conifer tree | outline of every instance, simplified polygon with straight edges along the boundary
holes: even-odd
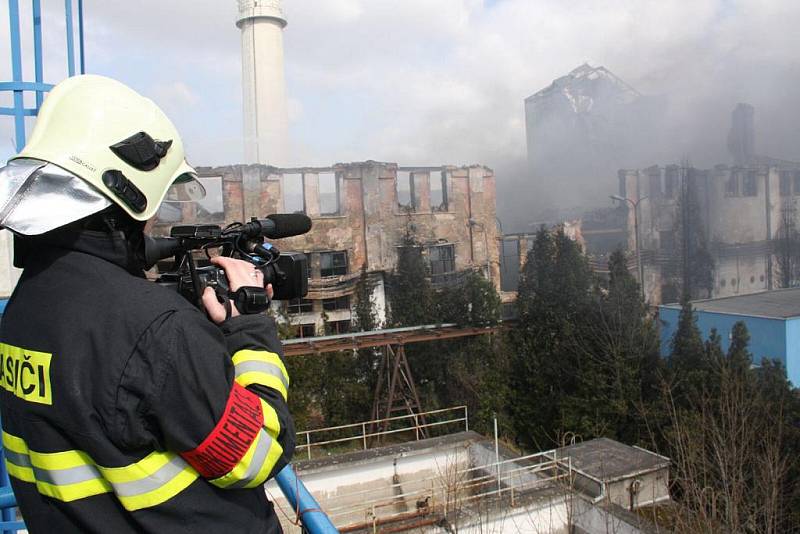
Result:
[[[391,324],[395,326],[414,326],[428,324],[435,322],[435,312],[433,291],[430,282],[427,277],[427,268],[422,255],[422,248],[415,238],[409,231],[405,236],[401,245],[397,250],[398,260],[394,271],[389,278],[389,299],[391,308],[390,312]]]
[[[562,229],[552,232],[542,227],[537,234],[522,271],[518,299],[519,320],[511,340],[516,352],[512,355],[510,385],[515,401],[512,407],[512,420],[517,439],[522,445],[533,448],[546,448],[557,441],[557,437],[567,430],[581,432],[586,426],[585,413],[581,412],[583,361],[575,342],[584,336],[590,316],[591,304],[592,274],[579,246],[565,235]]]

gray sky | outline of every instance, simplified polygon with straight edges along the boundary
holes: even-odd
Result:
[[[524,157],[523,99],[583,62],[605,66],[642,92],[674,94],[674,114],[694,117],[703,125],[722,120],[719,144],[723,147],[728,115],[736,101],[749,101],[757,107],[757,125],[770,152],[779,157],[800,157],[797,143],[800,31],[800,2],[794,0],[284,0],[288,20],[285,41],[292,139],[297,164],[319,164],[368,159],[396,161],[402,164],[460,164],[483,163],[511,175]],[[182,132],[191,162],[196,165],[231,164],[242,159],[241,130],[240,45],[235,0],[145,0],[129,1],[85,0],[87,71],[119,78],[160,103]],[[46,19],[48,79],[64,77],[63,20],[57,15],[64,2],[46,0]],[[7,3],[0,3],[0,79],[9,80]],[[10,154],[11,120],[0,118],[0,160]]]

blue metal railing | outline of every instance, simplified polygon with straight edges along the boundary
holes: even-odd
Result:
[[[41,0],[31,0],[33,39],[34,82],[23,81],[23,63],[19,0],[8,0],[9,26],[9,38],[10,44],[12,81],[0,82],[0,92],[13,92],[13,107],[0,107],[0,115],[10,116],[14,118],[15,141],[17,151],[21,150],[25,144],[26,135],[25,118],[37,115],[46,93],[52,89],[54,85],[43,82],[43,57]],[[64,8],[66,32],[67,64],[67,72],[70,77],[76,74],[75,63],[76,47],[75,40],[73,0],[64,0]],[[77,52],[79,63],[79,73],[85,73],[83,8],[83,0],[77,0],[78,26],[78,35]],[[31,108],[25,108],[24,92],[35,92],[35,105]]]
[[[275,478],[276,482],[292,508],[296,511],[304,529],[311,534],[334,534],[338,532],[328,517],[322,510],[314,497],[310,494],[305,486],[296,475],[292,466],[288,464]]]

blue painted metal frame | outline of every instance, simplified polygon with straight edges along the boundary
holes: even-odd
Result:
[[[315,499],[296,475],[292,466],[288,465],[274,478],[293,510],[297,510],[304,529],[311,534],[335,534],[339,532],[332,523]]]
[[[13,108],[0,107],[0,115],[11,116],[14,121],[16,151],[22,150],[26,140],[25,117],[36,116],[44,99],[44,94],[52,89],[53,85],[43,82],[42,20],[41,0],[31,0],[33,24],[33,38],[34,82],[23,81],[19,0],[8,0],[10,33],[9,31],[12,71],[12,82],[0,82],[0,91],[13,92]],[[67,59],[68,76],[74,76],[75,70],[74,16],[71,0],[65,0],[65,7]],[[78,47],[80,74],[85,73],[83,8],[83,0],[77,0],[79,41]],[[24,102],[24,92],[35,92],[35,108],[26,108]]]

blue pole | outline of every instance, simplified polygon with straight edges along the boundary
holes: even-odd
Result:
[[[18,0],[9,0],[9,15],[13,81],[16,83],[22,83],[22,66]],[[25,131],[23,91],[21,89],[14,89],[14,114],[15,122],[16,150],[21,151],[25,144]]]
[[[42,45],[41,10],[41,0],[32,0],[33,22],[34,50],[35,82],[40,85],[43,81]],[[36,102],[36,107],[37,113],[43,102],[43,92],[38,90],[35,92]]]
[[[78,0],[78,13],[79,35],[79,48],[80,70],[80,74],[85,74],[85,65],[84,42],[84,23],[83,0]]]
[[[297,477],[291,465],[288,465],[274,478],[293,510],[297,511],[304,528],[311,534],[335,534],[339,532],[327,516],[321,509],[315,498],[309,493],[305,486]]]
[[[10,482],[5,464],[5,460],[0,452],[0,460],[2,460],[2,464],[0,464],[0,491],[2,494],[0,505],[2,505],[2,518],[3,526],[6,527],[11,522],[15,520],[14,509],[13,507],[16,506],[16,500],[11,487]],[[4,528],[2,534],[15,534],[16,530]]]
[[[67,41],[67,52],[68,76],[72,77],[75,73],[74,48],[73,21],[72,6],[72,0],[65,0],[66,33]]]

